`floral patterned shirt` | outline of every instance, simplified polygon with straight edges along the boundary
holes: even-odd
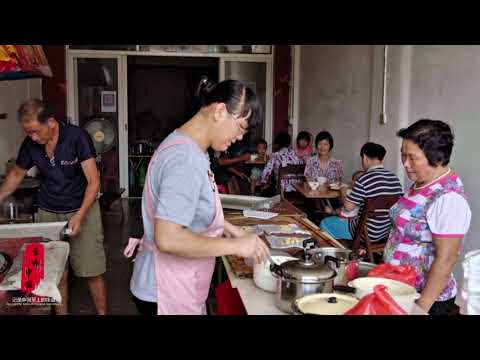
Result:
[[[322,169],[320,166],[320,160],[317,154],[309,158],[306,163],[305,172],[306,177],[314,178],[323,177],[327,178],[327,182],[330,183],[341,181],[344,175],[343,166],[343,161],[331,158],[326,169]]]
[[[451,238],[463,237],[468,230],[470,224],[471,212],[465,196],[463,185],[459,177],[455,173],[450,173],[424,188],[416,190],[412,187],[390,210],[393,226],[384,253],[384,262],[396,265],[409,265],[414,267],[417,273],[416,284],[417,291],[421,292],[426,285],[428,278],[428,273],[435,259],[436,248],[432,237]],[[456,282],[454,277],[451,273],[447,284],[436,301],[446,301],[456,296]]]
[[[303,163],[294,150],[290,148],[282,148],[281,150],[272,154],[270,159],[264,169],[262,174],[261,183],[266,185],[271,175],[273,171],[277,179],[278,177],[280,167],[284,167],[290,165],[297,165]],[[281,184],[283,191],[295,191],[291,183],[298,180],[294,180],[284,179]]]

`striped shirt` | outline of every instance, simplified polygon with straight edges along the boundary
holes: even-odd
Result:
[[[398,178],[395,174],[381,166],[371,168],[356,181],[351,192],[346,199],[359,207],[358,212],[358,216],[353,219],[349,220],[349,229],[353,237],[358,224],[367,198],[370,198],[382,195],[403,195],[402,187]],[[388,236],[391,226],[391,222],[388,211],[379,212],[379,215],[372,219],[367,219],[367,226],[369,238],[371,242],[379,241],[384,239]]]

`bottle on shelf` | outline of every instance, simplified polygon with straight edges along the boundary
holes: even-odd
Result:
[[[140,187],[144,187],[147,169],[147,167],[146,162],[142,161],[138,169],[138,184]]]

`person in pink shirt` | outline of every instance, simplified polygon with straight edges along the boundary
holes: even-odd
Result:
[[[312,144],[313,140],[313,137],[309,132],[305,131],[300,131],[297,136],[296,141],[296,146],[297,144],[296,150],[297,156],[305,163],[308,158],[312,156],[313,152]]]

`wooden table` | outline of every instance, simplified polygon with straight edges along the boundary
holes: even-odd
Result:
[[[332,190],[327,187],[323,190],[312,190],[307,182],[302,182],[293,184],[294,188],[307,199],[326,199],[339,198],[341,194],[340,190]]]
[[[322,232],[315,224],[305,217],[296,217],[281,215],[271,219],[266,220],[251,218],[246,218],[242,216],[232,216],[229,214],[225,214],[225,219],[234,225],[243,226],[251,226],[261,224],[274,224],[279,225],[296,224],[312,233],[312,237],[317,241],[320,247],[336,247],[344,249],[346,247],[333,238]]]
[[[261,166],[266,166],[267,162],[261,161],[246,161],[245,164],[248,165],[254,166],[258,166],[263,167]]]
[[[277,213],[283,216],[298,217],[302,218],[307,216],[303,211],[299,209],[287,200],[284,199],[279,202],[274,204],[272,208],[269,211]],[[224,209],[224,214],[233,217],[237,216],[243,218],[242,210]]]

